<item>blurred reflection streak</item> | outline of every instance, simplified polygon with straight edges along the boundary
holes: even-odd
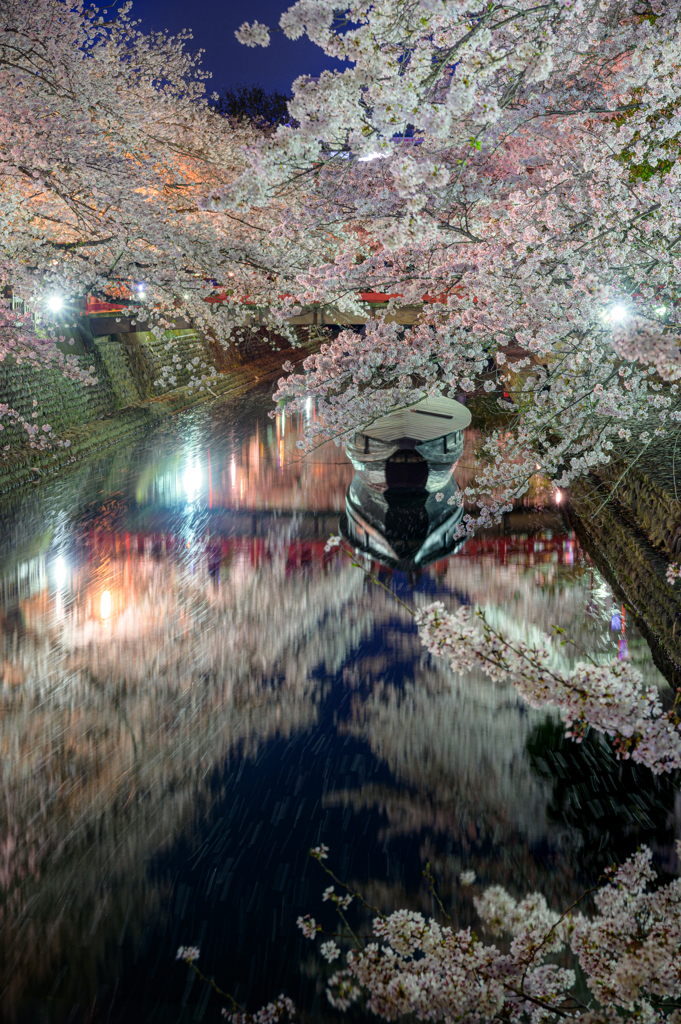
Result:
[[[203,469],[200,455],[187,450],[150,460],[139,475],[135,490],[136,502],[139,508],[174,509],[182,510],[191,504],[193,508],[204,504],[215,510],[272,508],[284,512],[298,510],[342,511],[344,501],[344,493],[352,476],[352,467],[334,445],[325,445],[304,458],[296,447],[301,427],[299,422],[291,422],[282,429],[284,418],[279,412],[276,418],[274,432],[269,425],[262,435],[258,430],[227,448],[212,443],[210,451],[210,475]],[[207,468],[208,453],[203,457]]]
[[[194,461],[189,461],[183,479],[184,486],[188,502],[193,501],[197,494],[202,482],[202,473],[198,460]]]
[[[101,594],[100,605],[100,613],[102,620],[107,620],[110,618],[112,609],[111,591],[106,590]]]
[[[54,577],[55,585],[59,591],[61,589],[65,586],[67,579],[67,572],[65,560],[60,554],[54,559]]]

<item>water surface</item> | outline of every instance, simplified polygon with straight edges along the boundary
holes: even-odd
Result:
[[[662,870],[671,868],[673,841],[679,834],[679,798],[672,781],[616,761],[606,743],[591,736],[581,747],[564,740],[559,716],[529,709],[512,690],[475,674],[459,677],[423,652],[409,614],[338,552],[325,552],[326,537],[336,531],[353,471],[342,451],[330,444],[302,461],[296,447],[301,418],[269,417],[270,393],[265,388],[227,406],[189,413],[34,490],[4,502],[0,604],[3,644],[0,739],[3,796],[0,814],[0,994],[2,1019],[24,1023],[218,1021],[221,1003],[173,958],[179,944],[201,946],[200,966],[251,1008],[284,990],[301,1005],[305,1021],[332,1020],[324,995],[324,970],[294,925],[301,912],[333,920],[320,895],[327,882],[306,851],[319,841],[329,845],[334,868],[387,910],[402,906],[431,912],[431,899],[420,873],[428,860],[457,925],[475,921],[470,892],[456,885],[459,872],[473,868],[483,883],[501,883],[517,893],[539,888],[557,908],[574,899],[605,865],[648,841]],[[502,525],[413,577],[373,568],[405,602],[483,605],[491,623],[512,635],[531,636],[556,624],[600,659],[628,654],[657,682],[648,649],[556,508],[517,508]],[[471,466],[463,460],[455,474],[464,485]]]

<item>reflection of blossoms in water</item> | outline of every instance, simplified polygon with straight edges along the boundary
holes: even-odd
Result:
[[[128,794],[139,790],[169,810],[177,795],[182,816],[191,802],[182,797],[216,763],[233,753],[251,757],[271,738],[290,735],[315,724],[320,696],[312,672],[323,656],[332,664],[344,649],[341,637],[320,646],[319,620],[336,612],[362,588],[358,574],[323,571],[286,577],[286,549],[274,549],[255,574],[251,560],[234,559],[228,584],[218,589],[202,573],[191,574],[178,565],[142,558],[108,567],[112,610],[105,623],[88,613],[88,590],[97,595],[99,583],[81,586],[81,599],[54,617],[41,600],[26,606],[26,632],[4,651],[0,745],[15,752],[0,764],[5,789],[0,848],[0,884],[8,889],[24,876],[38,876],[51,852],[85,843],[93,816],[116,817]],[[173,829],[158,822],[165,835]]]
[[[145,790],[150,835],[159,819],[165,837],[177,829],[177,820],[187,820],[211,759],[226,750],[253,755],[270,739],[315,727],[320,687],[308,675],[322,654],[334,675],[372,630],[388,628],[389,657],[418,656],[418,637],[396,628],[393,600],[382,591],[362,591],[362,575],[353,569],[337,574],[338,560],[319,558],[288,573],[285,546],[276,550],[269,544],[266,558],[259,540],[246,551],[232,545],[220,568],[219,585],[206,577],[204,555],[198,555],[193,576],[148,556],[132,556],[131,603],[124,609],[120,599],[127,583],[113,558],[106,568],[112,606],[106,627],[86,628],[88,586],[79,580],[80,614],[66,599],[61,620],[52,620],[43,601],[25,607],[26,634],[20,636],[12,665],[21,674],[22,688],[6,687],[5,736],[21,722],[22,767],[29,771],[47,750],[62,786],[47,809],[48,818],[59,817],[58,840],[67,833],[73,850],[95,814],[116,839],[117,870],[134,875],[131,852],[120,853],[120,833],[132,831],[108,802],[114,796],[129,814],[138,801],[123,784],[117,791],[112,781],[129,778],[132,763]],[[405,691],[406,707],[396,729],[390,719],[368,722],[366,733],[377,757],[386,754],[377,744],[390,731],[392,743],[401,743],[413,772],[427,773],[448,796],[459,782],[479,818],[488,815],[488,802],[481,798],[480,785],[493,789],[491,807],[510,815],[506,792],[497,791],[499,778],[507,773],[515,802],[529,817],[527,793],[518,774],[525,736],[516,721],[500,715],[498,704],[483,706],[479,678],[453,682],[458,691],[446,689],[451,677],[443,660],[433,667],[421,656],[417,694]],[[547,593],[536,586],[537,573],[555,573],[554,567],[531,569],[532,579],[522,580],[516,564],[484,572],[489,598],[517,615],[518,594],[532,595],[531,622],[539,604],[552,622]],[[44,827],[25,796],[38,791],[44,777],[34,773],[11,788],[16,842],[7,864],[11,884],[18,880],[13,871],[24,847],[24,824],[29,816],[37,829],[37,854],[29,873],[44,871]],[[481,733],[496,730],[487,748],[495,755],[495,786],[490,786],[486,764],[469,757],[467,779],[462,781],[454,750],[467,728],[451,735],[450,724],[463,718]],[[446,567],[449,590],[465,590],[460,580],[479,583],[472,562],[455,559]],[[69,753],[62,763],[56,737],[72,737],[81,761]],[[363,674],[372,663],[363,655],[352,662],[348,686],[356,669]],[[421,814],[433,812],[421,792],[410,795]],[[101,841],[101,859],[87,870],[91,878],[101,871],[107,841]],[[319,631],[318,609],[339,627]],[[395,785],[389,795],[401,806],[410,796]],[[141,865],[149,845],[140,838],[136,858]],[[546,833],[544,815],[537,815],[537,825]],[[553,601],[566,607],[565,591]],[[432,730],[421,744],[424,722]],[[254,571],[262,577],[257,587],[251,583]],[[388,906],[400,905],[390,890]],[[174,794],[184,802],[172,809]],[[487,692],[503,689],[489,682]],[[25,696],[36,697],[26,710]],[[93,613],[99,613],[96,590]],[[572,603],[579,604],[579,586]]]

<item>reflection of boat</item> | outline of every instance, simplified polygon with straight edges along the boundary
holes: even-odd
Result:
[[[463,430],[470,422],[470,412],[460,403],[444,398],[428,398],[415,405],[380,418],[357,433],[345,450],[357,471],[346,494],[346,515],[341,517],[340,531],[352,545],[391,567],[408,571],[425,566],[454,552],[462,544],[456,531],[463,515],[463,506],[452,501],[459,489],[451,474],[463,450]]]
[[[423,567],[452,553],[464,542],[457,535],[457,528],[463,516],[463,506],[448,506],[446,499],[457,494],[458,488],[453,478],[444,490],[445,501],[438,502],[435,496],[422,487],[396,487],[380,491],[369,486],[358,472],[353,479],[346,496],[346,514],[341,516],[339,522],[340,532],[353,546],[391,567],[407,571]]]

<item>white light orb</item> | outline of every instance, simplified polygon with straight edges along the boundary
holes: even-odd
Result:
[[[111,593],[107,590],[102,593],[100,603],[100,610],[101,618],[105,620],[111,616],[112,606],[112,602]]]
[[[613,322],[620,323],[626,319],[628,315],[627,309],[623,305],[619,304],[610,309],[610,318]]]
[[[64,303],[62,297],[58,295],[51,295],[46,301],[46,305],[50,312],[55,313],[62,309]]]
[[[662,316],[666,314],[667,310],[668,309],[664,306],[658,306],[655,311],[658,315]]]

